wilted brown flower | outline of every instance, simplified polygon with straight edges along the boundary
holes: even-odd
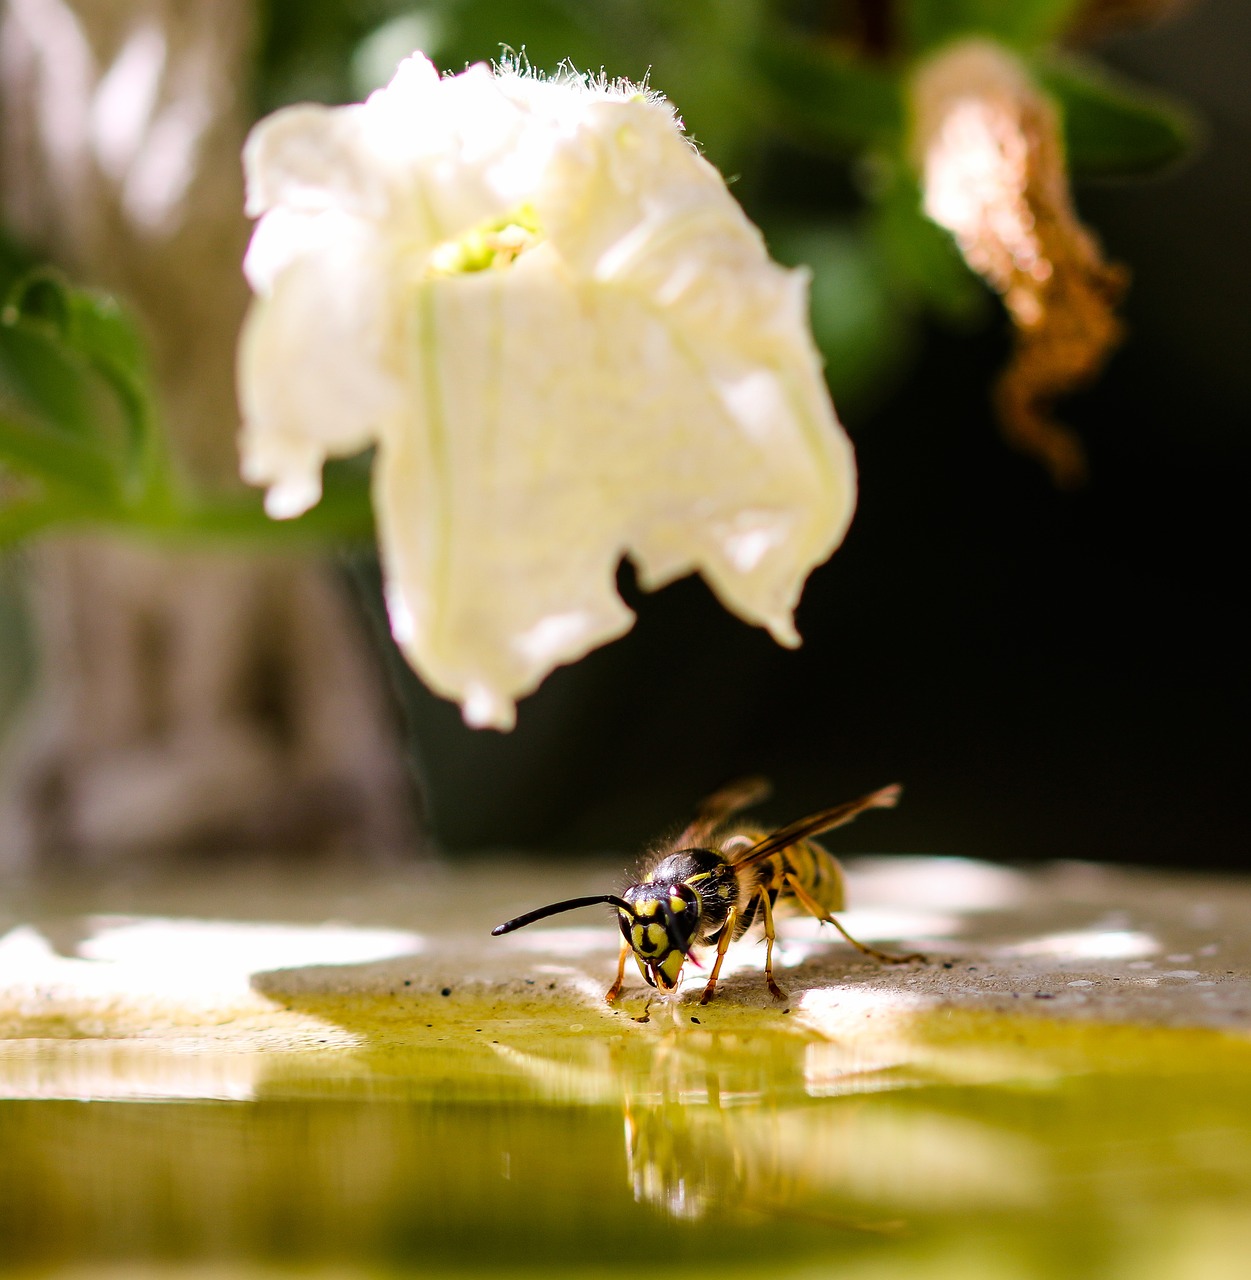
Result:
[[[995,389],[995,402],[1005,437],[1046,465],[1057,485],[1071,488],[1086,476],[1085,452],[1076,435],[1049,412],[1053,400],[1092,379],[1124,332],[1114,310],[1129,279],[1123,267],[1106,262],[1094,237],[1078,220],[1071,201],[1057,111],[1010,52],[989,40],[977,39],[950,45],[921,66],[912,83],[914,156],[922,175],[925,213],[952,233],[968,264],[1001,294],[1017,333],[1014,353]]]

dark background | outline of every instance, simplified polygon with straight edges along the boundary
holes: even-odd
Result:
[[[526,845],[574,850],[636,847],[683,818],[698,797],[736,773],[768,773],[778,789],[763,815],[781,822],[895,779],[906,785],[903,807],[839,838],[836,848],[949,853],[1010,860],[1072,858],[1238,869],[1247,865],[1246,752],[1245,508],[1251,428],[1251,9],[1239,0],[1208,0],[1168,25],[1097,45],[1104,60],[1193,104],[1207,125],[1204,148],[1182,167],[1150,182],[1079,184],[1079,210],[1135,279],[1124,312],[1131,335],[1096,386],[1063,406],[1089,447],[1093,480],[1077,494],[1059,493],[1039,468],[1001,443],[986,398],[1011,341],[999,316],[973,334],[927,328],[921,348],[873,403],[838,404],[857,446],[862,484],[859,510],[846,544],[810,578],[797,618],[805,646],[789,653],[723,611],[698,579],[643,596],[623,566],[622,591],[640,618],[629,636],[556,673],[521,706],[517,730],[504,736],[464,729],[455,710],[400,673],[435,831],[444,848]],[[774,202],[839,199],[838,171],[777,163]]]

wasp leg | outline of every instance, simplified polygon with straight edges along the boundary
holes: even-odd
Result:
[[[926,955],[919,953],[897,954],[879,950],[855,939],[833,915],[829,914],[811,897],[793,874],[787,872],[785,879],[801,905],[812,915],[822,921],[833,924],[848,942],[861,952],[889,964],[898,964],[926,960]]]
[[[737,909],[731,909],[727,919],[721,930],[717,950],[717,956],[707,984],[699,1002],[704,1005],[709,1002],[715,994],[718,977],[730,940],[735,928],[738,914]]]
[[[774,979],[772,962],[775,933],[771,902],[767,891],[761,891],[761,897],[764,915],[764,924],[766,944],[766,954],[765,977],[768,988],[773,998],[779,1000],[786,999],[786,994],[776,983]]]
[[[605,1003],[612,1004],[620,993],[622,988],[626,963],[630,950],[629,945],[623,937],[620,951],[618,968],[615,981],[605,994]]]

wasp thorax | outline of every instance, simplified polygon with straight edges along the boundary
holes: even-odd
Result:
[[[699,926],[700,902],[694,890],[681,883],[646,882],[629,887],[622,896],[631,908],[630,914],[620,910],[619,919],[623,935],[633,951],[645,980],[661,989],[670,990],[676,985],[688,952]]]

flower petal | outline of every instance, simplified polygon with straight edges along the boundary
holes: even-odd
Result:
[[[533,689],[553,667],[625,632],[634,618],[615,592],[614,577],[623,542],[612,499],[586,465],[603,421],[586,421],[587,385],[597,386],[590,331],[554,259],[540,251],[525,256],[513,270],[431,281],[423,286],[410,314],[411,402],[383,433],[375,466],[375,501],[394,633],[409,658],[434,689],[463,703],[469,720],[503,728],[512,725],[514,700]]]
[[[267,296],[255,301],[245,323],[238,356],[239,396],[244,422],[240,443],[244,479],[271,488],[266,507],[275,518],[299,515],[321,497],[320,469],[327,455],[343,456],[359,452],[372,444],[381,421],[394,412],[401,393],[397,379],[388,372],[391,305],[379,266],[359,228],[340,219],[340,239],[321,253],[301,256],[278,273]]]
[[[380,446],[375,494],[396,639],[434,688],[462,702],[470,719],[503,727],[511,723],[514,700],[532,690],[551,669],[626,631],[633,619],[614,589],[615,571],[623,554],[633,554],[650,586],[698,568],[741,616],[768,626],[782,642],[796,643],[790,614],[806,576],[841,534],[854,486],[850,447],[826,418],[808,424],[825,449],[814,451],[796,423],[784,378],[759,366],[730,389],[674,335],[668,315],[629,290],[573,278],[551,246],[524,255],[510,270],[428,282],[413,310],[409,383],[416,391],[405,415],[390,422]]]
[[[702,527],[701,568],[725,603],[751,621],[764,623],[782,643],[797,643],[790,616],[807,573],[831,554],[846,532],[856,500],[852,448],[834,416],[807,323],[807,274],[781,268],[770,260],[760,234],[741,211],[718,175],[677,132],[666,105],[632,98],[594,102],[575,136],[554,155],[535,205],[554,246],[579,274],[602,285],[606,305],[619,309],[630,297],[658,322],[742,433],[756,442],[766,473],[779,479],[772,501],[748,516],[741,505],[709,517]],[[646,542],[640,546],[645,581],[666,581],[681,571],[671,556]]]
[[[357,105],[339,108],[304,104],[281,109],[257,124],[249,134],[243,154],[247,190],[246,213],[255,218],[279,207],[302,213],[315,213],[338,208],[365,218],[385,217],[390,205],[393,174],[379,164],[368,142],[366,107]]]
[[[393,634],[432,688],[459,701],[470,724],[512,725],[515,699],[534,689],[552,668],[627,630],[634,618],[614,590],[620,558],[631,555],[648,587],[699,570],[727,606],[787,644],[798,643],[791,615],[806,576],[842,539],[856,498],[853,454],[831,408],[807,325],[807,276],[778,267],[716,173],[687,142],[668,104],[627,85],[536,80],[479,68],[439,81],[423,60],[409,60],[389,87],[360,108],[280,116],[251,143],[252,208],[266,211],[248,256],[248,275],[259,295],[240,350],[245,475],[268,486],[271,512],[291,515],[315,500],[322,459],[376,442],[375,501]]]

